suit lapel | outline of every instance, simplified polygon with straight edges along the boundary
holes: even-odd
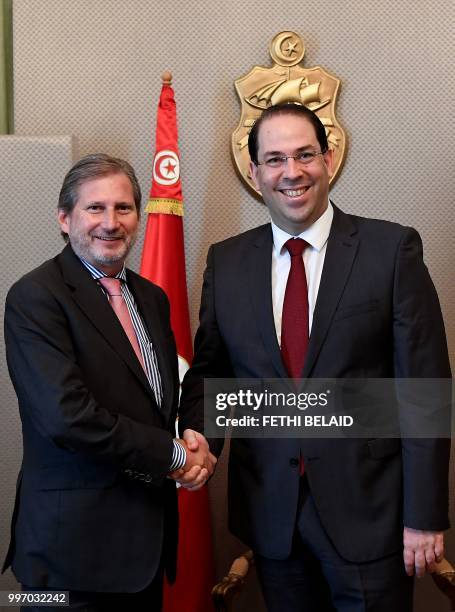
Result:
[[[328,241],[326,254],[314,313],[309,346],[302,377],[306,378],[310,376],[328,332],[331,322],[348,280],[358,247],[358,240],[355,236],[357,229],[349,216],[343,213],[334,206],[334,216]]]
[[[248,269],[250,293],[256,320],[262,340],[276,370],[279,377],[287,377],[287,373],[282,361],[280,349],[277,338],[274,320],[272,298],[271,268],[273,241],[271,226],[269,224],[263,228],[252,244],[248,262]]]
[[[172,382],[172,374],[168,351],[166,350],[167,342],[163,335],[162,316],[158,310],[156,301],[149,298],[149,294],[143,291],[137,277],[127,272],[127,280],[133,294],[139,310],[144,321],[157,358],[163,393],[162,403],[160,408],[160,412],[167,422],[169,418],[174,399],[174,386]]]
[[[151,395],[154,396],[143,370],[125,333],[117,317],[96,282],[82,264],[68,245],[59,257],[65,283],[73,289],[73,298],[89,320],[122,359]]]

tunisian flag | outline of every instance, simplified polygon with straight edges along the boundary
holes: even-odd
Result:
[[[157,114],[156,150],[153,162],[153,176],[149,199],[146,209],[148,215],[140,271],[141,275],[160,286],[166,293],[170,301],[171,323],[177,346],[180,379],[181,381],[192,360],[192,343],[190,327],[186,281],[183,227],[183,201],[180,178],[176,108],[170,73],[165,73]],[[206,486],[195,493],[179,488],[178,497],[180,523],[176,581],[171,587],[165,582],[163,612],[211,612],[213,608],[211,600],[211,591],[214,579],[208,492]]]

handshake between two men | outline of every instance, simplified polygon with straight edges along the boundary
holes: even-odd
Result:
[[[207,481],[213,473],[218,459],[210,452],[209,445],[205,437],[200,433],[191,429],[186,429],[183,433],[183,437],[176,440],[185,450],[186,454],[186,460],[183,467],[170,473],[169,477],[173,479],[186,489],[194,491],[199,490]]]

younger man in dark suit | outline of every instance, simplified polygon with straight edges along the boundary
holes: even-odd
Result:
[[[345,214],[329,201],[329,181],[333,167],[324,127],[315,115],[303,106],[285,104],[267,109],[253,127],[249,137],[252,177],[270,212],[272,222],[212,246],[208,254],[193,365],[184,380],[182,400],[183,420],[202,414],[204,377],[265,378],[451,378],[443,323],[436,293],[422,258],[421,237],[412,228]],[[412,574],[423,575],[443,554],[443,530],[448,529],[448,439],[232,439],[229,460],[229,522],[232,532],[252,547],[268,610],[275,612],[410,612],[412,608]]]

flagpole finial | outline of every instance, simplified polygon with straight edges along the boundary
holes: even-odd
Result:
[[[171,85],[172,81],[172,73],[168,71],[166,71],[162,74],[161,78],[162,78],[163,85]]]

